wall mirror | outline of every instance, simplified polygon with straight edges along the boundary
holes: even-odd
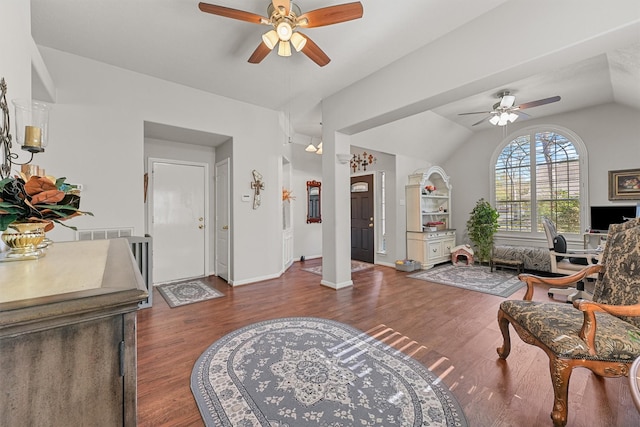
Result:
[[[315,181],[307,181],[307,223],[321,223],[321,198],[320,200],[321,192],[321,182]]]

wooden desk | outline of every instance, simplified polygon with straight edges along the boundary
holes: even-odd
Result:
[[[3,391],[0,397],[0,426],[28,425],[49,426],[115,426],[136,424],[136,312],[139,302],[147,297],[145,285],[125,239],[58,243],[48,249],[45,257],[35,260],[0,263],[0,379]]]

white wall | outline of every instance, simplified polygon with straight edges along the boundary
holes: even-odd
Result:
[[[305,146],[298,144],[292,144],[293,161],[292,182],[292,190],[296,200],[292,201],[292,222],[294,229],[294,260],[304,256],[308,259],[315,258],[322,256],[322,223],[306,223],[307,209],[307,191],[306,182],[313,180],[318,181],[322,183],[322,172],[321,168],[322,156],[317,154],[304,151]],[[322,202],[322,190],[321,193],[321,215],[324,209]]]
[[[144,233],[144,208],[139,189],[144,171],[144,121],[232,136],[234,147],[231,203],[233,216],[232,282],[236,285],[279,275],[282,264],[281,250],[273,251],[273,243],[282,241],[280,201],[281,197],[278,168],[284,137],[279,127],[279,116],[277,112],[228,99],[47,48],[41,47],[42,55],[57,88],[57,102],[53,108],[50,121],[51,135],[50,146],[39,162],[51,175],[67,175],[69,182],[83,183],[82,208],[93,212],[95,217],[74,218],[74,224],[80,228],[107,228],[132,226],[137,234]],[[241,195],[249,192],[253,168],[263,174],[266,187],[262,194],[262,206],[254,211],[250,203],[241,203]],[[73,240],[74,234],[57,227],[51,234],[52,240]]]
[[[609,104],[538,120],[533,119],[519,122],[509,125],[508,134],[512,135],[523,127],[550,125],[566,128],[578,135],[586,145],[589,165],[589,194],[580,201],[588,205],[604,205],[615,204],[608,200],[608,171],[612,170],[636,168],[640,167],[640,119],[640,111],[631,109],[615,104]],[[454,178],[455,186],[452,196],[453,201],[452,216],[453,227],[458,229],[458,242],[468,242],[465,231],[469,214],[479,198],[490,200],[490,181],[494,173],[490,161],[496,148],[504,140],[502,128],[496,127],[475,134],[466,144],[444,163],[443,167]]]

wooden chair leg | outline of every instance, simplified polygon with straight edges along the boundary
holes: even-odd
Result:
[[[502,309],[499,309],[498,314],[498,319],[499,327],[501,331],[503,338],[503,345],[497,348],[497,353],[501,359],[506,359],[510,353],[510,342],[509,321],[506,317]]]
[[[570,378],[573,367],[564,360],[554,357],[550,357],[550,361],[549,363],[552,383],[554,391],[554,403],[551,415],[552,420],[555,427],[563,427],[567,424],[568,406],[568,390]]]

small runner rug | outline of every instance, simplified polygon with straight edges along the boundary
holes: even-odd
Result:
[[[503,297],[507,297],[526,285],[519,280],[515,272],[494,269],[492,273],[489,266],[480,266],[476,265],[470,266],[455,266],[450,264],[408,275],[407,277],[423,280],[439,284],[447,285]]]
[[[192,280],[190,281],[175,283],[170,283],[156,286],[156,287],[167,303],[172,308],[188,304],[194,303],[224,296],[224,294],[212,288],[200,280]]]
[[[209,426],[416,426],[468,426],[467,421],[456,399],[435,375],[415,360],[360,331],[342,323],[321,318],[282,318],[252,324],[226,335],[209,347],[196,362],[191,375],[191,388],[205,424]]]
[[[351,260],[351,272],[353,273],[373,268],[373,264],[357,261]],[[319,275],[322,275],[322,265],[312,267],[302,269],[302,270]]]

